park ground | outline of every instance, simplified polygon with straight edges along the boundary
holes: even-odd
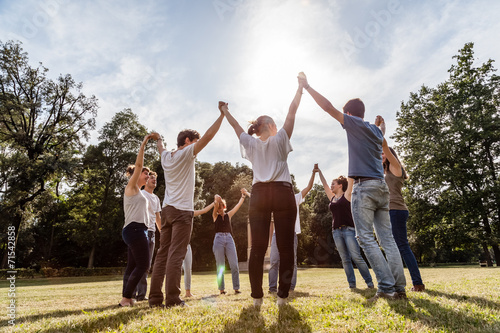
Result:
[[[0,331],[13,332],[500,332],[500,268],[483,268],[476,266],[453,266],[436,268],[422,268],[421,272],[427,289],[424,293],[410,292],[410,277],[406,270],[408,300],[391,301],[381,299],[373,303],[367,301],[376,291],[372,289],[367,289],[357,272],[358,290],[348,290],[343,269],[325,268],[299,269],[297,288],[291,295],[289,304],[281,307],[276,306],[276,295],[266,293],[261,311],[254,308],[250,294],[250,287],[247,271],[240,274],[242,294],[235,295],[231,288],[231,275],[226,271],[225,278],[227,295],[219,296],[214,272],[194,273],[191,292],[196,296],[185,299],[189,307],[177,307],[166,309],[151,309],[146,302],[140,302],[130,308],[118,308],[122,286],[121,276],[76,277],[65,278],[25,279],[15,281],[15,298],[8,294],[12,285],[4,281],[0,282],[0,302],[3,313],[0,318]],[[10,326],[7,305],[15,300],[15,326]],[[264,274],[264,290],[267,291],[267,274]]]

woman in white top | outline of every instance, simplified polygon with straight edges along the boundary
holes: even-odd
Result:
[[[279,305],[285,304],[289,293],[293,273],[294,257],[294,226],[297,208],[295,203],[294,192],[287,163],[287,158],[292,149],[290,142],[294,126],[296,112],[300,103],[303,87],[300,81],[298,88],[290,107],[283,128],[278,131],[275,123],[270,116],[261,116],[249,126],[248,135],[229,112],[227,103],[219,101],[219,108],[223,112],[239,138],[242,156],[252,162],[253,176],[252,195],[250,201],[249,216],[252,242],[249,263],[249,272],[251,287],[251,295],[254,299],[254,305],[258,306],[262,305],[263,290],[262,286],[264,257],[268,247],[271,216],[273,216],[277,245],[280,254],[279,283],[277,296]],[[254,133],[258,138],[253,137]]]
[[[159,136],[157,133],[146,135],[140,147],[136,160],[135,165],[130,165],[127,169],[127,175],[130,179],[125,189],[124,198],[124,209],[125,223],[122,232],[122,237],[128,248],[127,266],[123,278],[123,284],[122,299],[118,306],[133,306],[132,297],[135,289],[141,278],[147,270],[150,262],[149,255],[149,246],[147,236],[148,223],[149,219],[148,214],[148,199],[141,193],[140,188],[146,184],[149,178],[150,169],[143,167],[144,153],[145,146],[150,138],[156,140]]]

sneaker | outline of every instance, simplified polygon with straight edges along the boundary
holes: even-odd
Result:
[[[259,307],[260,308],[263,303],[263,298],[254,298],[253,303],[254,301],[254,306],[257,307]]]
[[[407,296],[405,291],[399,291],[401,292],[397,292],[397,295],[398,299],[407,299]]]
[[[235,294],[240,294],[241,292],[242,291],[236,290],[234,290]]]
[[[367,288],[370,289],[374,289],[375,288],[373,284],[369,285],[367,285]]]
[[[282,298],[278,296],[277,299],[277,305],[279,306],[286,305],[288,302],[288,298]]]
[[[371,298],[367,300],[370,302],[371,302],[375,301],[380,298],[384,298],[390,300],[394,300],[398,299],[398,293],[394,292],[390,293],[382,292],[378,292]]]
[[[175,306],[184,307],[189,307],[189,305],[187,305],[184,301],[180,301],[182,302],[176,303],[167,304],[166,303],[165,308],[170,308]]]
[[[146,301],[149,299],[146,297],[138,297],[136,298],[137,302]]]
[[[423,284],[421,285],[414,285],[411,289],[411,291],[417,292],[421,292],[425,291],[425,285]]]

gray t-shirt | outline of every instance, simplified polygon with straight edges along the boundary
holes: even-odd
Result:
[[[370,177],[384,179],[384,172],[382,162],[382,151],[383,135],[381,131],[376,125],[366,122],[361,118],[344,114],[344,122],[343,126],[346,131],[348,144],[348,160],[349,158],[348,173],[349,177]]]

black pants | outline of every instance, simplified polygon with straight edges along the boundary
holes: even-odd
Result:
[[[278,296],[282,298],[288,297],[293,274],[294,258],[294,231],[297,212],[293,189],[291,184],[286,182],[272,182],[268,183],[257,183],[253,185],[250,206],[249,216],[252,240],[249,264],[249,274],[251,286],[251,295],[254,299],[263,297],[263,291],[262,286],[264,257],[269,244],[269,231],[272,213],[275,228],[277,245],[280,257]]]
[[[122,296],[126,298],[132,298],[135,290],[141,278],[148,269],[150,260],[149,255],[149,248],[147,236],[147,226],[143,223],[132,222],[122,229],[122,237],[128,248],[127,266],[124,274]]]

